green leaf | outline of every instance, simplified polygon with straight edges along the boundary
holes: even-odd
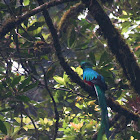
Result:
[[[28,31],[32,31],[38,29],[36,28],[40,27],[44,25],[44,22],[36,22],[32,24],[28,29]]]
[[[97,65],[101,66],[106,64],[110,62],[111,60],[107,52],[105,50],[104,53],[103,52],[100,58],[99,64]]]
[[[63,78],[58,76],[55,76],[53,77],[56,82],[60,84],[64,85],[64,79]]]
[[[30,1],[31,0],[24,0],[24,6],[25,6],[29,5]]]
[[[84,32],[87,31],[88,28],[88,30],[94,25],[92,23],[88,23],[88,24],[83,25],[81,31],[82,32],[86,33]]]
[[[74,28],[70,33],[69,37],[67,38],[69,38],[68,41],[68,47],[73,47],[75,43],[76,38],[76,34]]]
[[[21,78],[21,76],[18,76],[14,78],[11,84],[11,87],[15,87],[15,85],[19,84],[19,82]]]
[[[124,22],[122,25],[122,33],[121,31],[122,34],[128,31],[128,29],[131,25],[131,22]]]
[[[123,15],[128,15],[126,11],[122,10]]]
[[[123,15],[119,17],[119,19],[124,20],[128,20],[129,17],[130,19],[130,16],[128,15]]]
[[[28,78],[23,81],[22,82],[18,87],[18,91],[19,91],[23,89],[29,84],[31,80],[31,76],[28,77]]]
[[[16,99],[17,99],[24,102],[29,102],[31,100],[26,96],[22,95],[18,95],[17,97],[16,95]]]
[[[122,29],[128,27],[126,26],[130,26],[132,23],[130,21],[126,21],[121,24],[122,28]]]
[[[42,59],[49,60],[48,56],[46,55],[41,56]]]
[[[44,125],[44,120],[41,118],[39,118],[41,125]]]
[[[0,122],[0,128],[1,132],[5,134],[6,136],[7,134],[7,129],[5,125],[1,119]]]
[[[82,68],[78,67],[75,69],[75,73],[76,71],[78,75],[80,76],[84,73],[83,72]]]
[[[29,125],[25,125],[24,128],[33,129],[34,129],[34,125],[32,124],[27,124]]]
[[[32,84],[31,84],[27,86],[23,89],[23,92],[25,92],[36,87],[37,87],[39,82],[37,82]]]

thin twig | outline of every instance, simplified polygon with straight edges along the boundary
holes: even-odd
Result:
[[[23,109],[22,107],[23,111],[27,117],[29,117],[35,129],[35,133],[37,140],[39,140],[39,135],[38,130],[33,119],[32,118],[26,111],[23,106]]]
[[[41,65],[44,76],[45,87],[51,98],[53,103],[55,115],[56,122],[55,123],[55,131],[53,136],[53,140],[55,140],[57,136],[58,129],[59,121],[59,113],[58,112],[56,103],[52,94],[49,88],[48,87],[47,79],[45,70],[42,65]]]
[[[66,92],[72,93],[78,96],[89,99],[93,99],[93,98],[89,96],[85,96],[72,90],[73,89],[61,88],[57,88],[49,86],[48,87],[55,90],[67,91]],[[45,85],[40,83],[39,85],[42,87],[45,87]]]

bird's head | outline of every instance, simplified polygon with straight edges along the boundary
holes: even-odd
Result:
[[[92,68],[92,64],[90,62],[86,61],[82,61],[80,64],[81,68],[83,69],[88,68]]]

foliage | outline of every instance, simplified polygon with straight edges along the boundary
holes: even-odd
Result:
[[[32,139],[48,140],[53,139],[56,127],[56,108],[59,114],[59,120],[57,138],[59,140],[69,139],[74,140],[91,140],[94,134],[99,130],[101,117],[97,99],[89,96],[82,88],[75,83],[73,83],[69,76],[63,71],[55,54],[57,53],[54,49],[53,44],[53,40],[45,21],[44,17],[40,12],[31,16],[9,32],[0,42],[0,138],[10,138],[14,139],[23,138],[23,140]],[[124,76],[120,67],[111,53],[103,36],[99,26],[93,18],[88,14],[88,10],[83,8],[83,13],[76,13],[77,17],[74,17],[70,14],[69,22],[65,25],[64,24],[66,30],[60,29],[59,39],[62,49],[63,55],[71,67],[80,77],[82,80],[82,70],[79,66],[79,62],[85,60],[92,62],[94,69],[98,72],[103,75],[108,86],[108,90],[106,92],[106,97],[110,96],[117,101],[128,110],[139,115],[140,115],[139,109],[140,99],[130,86],[128,81]],[[101,3],[102,7],[106,12],[115,26],[119,30],[129,46],[134,53],[139,64],[140,49],[139,34],[140,30],[139,9],[138,0],[117,0],[111,3]],[[25,14],[32,10],[38,6],[38,2],[33,0],[24,0],[23,3],[16,0],[10,1],[3,1],[5,2],[0,1],[0,25],[1,27],[7,22]],[[138,122],[132,121],[127,121],[124,117],[120,115],[119,119],[115,121],[110,129],[112,132],[112,137],[117,140],[120,139],[139,139],[140,133],[140,119]],[[75,5],[77,1],[66,3],[48,9],[55,27],[59,27],[62,21],[61,16]],[[109,107],[109,117],[112,119],[117,113],[113,111]],[[104,134],[104,140],[106,139]]]

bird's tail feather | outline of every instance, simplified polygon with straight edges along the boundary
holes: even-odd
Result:
[[[99,131],[99,135],[101,135],[97,137],[101,137],[102,134],[103,136],[103,132],[105,129],[105,133],[108,140],[110,135],[109,130],[109,123],[108,114],[106,101],[105,96],[105,91],[98,86],[99,85],[94,85],[95,89],[98,99],[101,110],[101,127]]]

